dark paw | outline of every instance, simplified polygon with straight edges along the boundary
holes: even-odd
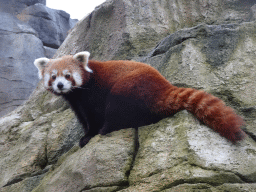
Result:
[[[80,147],[82,148],[89,142],[92,137],[93,136],[85,136],[81,138],[79,144]]]
[[[244,131],[239,131],[241,132],[237,132],[235,133],[235,137],[237,141],[242,140],[246,137],[246,135]]]
[[[247,136],[245,132],[241,130],[239,131],[238,131],[234,133],[231,134],[229,138],[232,142],[234,144],[238,143],[237,142],[242,140]]]

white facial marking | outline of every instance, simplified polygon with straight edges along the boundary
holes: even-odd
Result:
[[[58,76],[52,84],[52,87],[55,92],[60,93],[66,93],[70,91],[72,87],[72,85],[71,81],[66,80],[66,78],[61,76],[59,78]],[[58,85],[62,84],[64,86],[60,88],[60,86]]]
[[[61,73],[65,74],[63,75],[70,74],[68,70],[63,70],[63,72]]]
[[[44,85],[47,89],[49,87],[49,83],[48,85],[50,78],[50,74],[48,73],[47,72],[44,76]]]
[[[52,72],[52,74],[57,75],[58,72],[55,68]]]
[[[82,78],[78,72],[74,72],[73,75],[73,77],[76,83],[76,86],[81,86],[82,84]]]

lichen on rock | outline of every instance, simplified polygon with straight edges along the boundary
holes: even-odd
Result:
[[[113,59],[132,59],[138,61],[142,61],[155,67],[174,85],[202,89],[222,99],[246,120],[245,129],[248,135],[246,139],[236,144],[231,143],[209,128],[202,124],[186,111],[182,111],[155,124],[138,128],[138,134],[133,128],[116,131],[105,136],[97,135],[81,150],[78,146],[78,142],[83,133],[80,125],[72,111],[64,100],[45,91],[40,83],[26,103],[0,120],[0,191],[123,191],[162,191],[166,192],[177,191],[256,191],[256,157],[255,130],[256,114],[255,109],[256,99],[255,95],[256,69],[254,64],[256,48],[255,29],[255,1],[230,1],[226,0],[202,1],[189,1],[185,0],[177,1],[136,1],[124,0],[118,1],[108,0],[75,26],[56,53],[56,57],[86,50],[92,53],[92,59],[108,60]]]

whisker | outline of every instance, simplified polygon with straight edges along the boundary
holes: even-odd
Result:
[[[73,86],[73,88],[85,89],[89,89],[90,88],[85,88],[78,86]]]

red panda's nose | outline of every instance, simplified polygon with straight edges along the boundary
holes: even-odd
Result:
[[[60,90],[63,89],[64,86],[60,81],[57,85],[57,86]]]

